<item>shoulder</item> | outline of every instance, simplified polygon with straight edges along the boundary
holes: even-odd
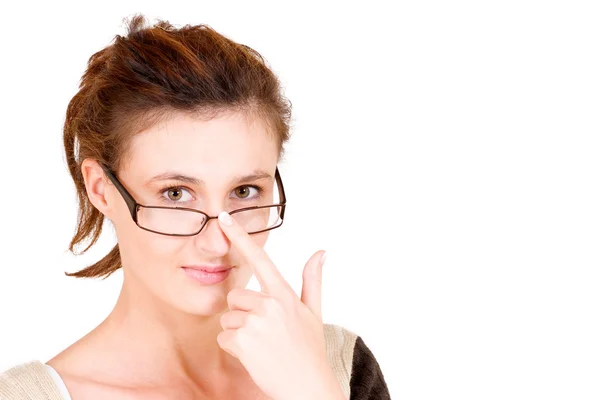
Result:
[[[324,324],[324,330],[327,354],[330,365],[336,375],[348,398],[352,400],[374,399],[381,400],[391,399],[383,374],[373,353],[358,334],[338,325]]]
[[[389,400],[390,396],[388,388],[382,371],[373,353],[367,346],[360,336],[356,340],[354,348],[352,374],[350,382],[352,400],[374,399],[381,400]]]
[[[0,373],[0,399],[10,399],[12,400],[42,398],[50,400],[61,400],[61,396],[54,382],[44,366],[41,362],[36,360],[17,365]]]

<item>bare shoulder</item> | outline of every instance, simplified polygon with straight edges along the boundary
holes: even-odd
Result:
[[[177,396],[173,397],[173,388],[144,387],[139,385],[133,386],[113,383],[101,373],[92,373],[93,369],[88,366],[81,366],[78,360],[78,354],[69,352],[63,352],[51,360],[46,363],[55,369],[64,383],[69,393],[72,400],[92,398],[119,400],[137,400],[141,399],[156,400],[161,400],[175,398],[186,399],[194,397],[188,396],[179,389]],[[90,364],[91,357],[86,363]]]
[[[155,400],[163,400],[176,398],[181,399],[190,399],[197,398],[194,393],[185,393],[185,389],[180,388],[151,386],[146,387],[138,386],[128,386],[120,384],[116,385],[106,381],[103,381],[101,377],[86,376],[78,373],[73,373],[63,368],[59,374],[67,389],[72,400],[87,399],[91,398],[98,399],[125,400],[138,400],[142,399]]]
[[[115,365],[104,365],[98,368],[97,363],[90,362],[93,358],[86,359],[88,366],[77,367],[80,354],[68,352],[63,352],[47,363],[56,369],[68,390],[72,400],[76,400],[92,398],[118,400],[170,400],[175,398],[179,400],[202,400],[215,398],[216,394],[208,394],[203,386],[199,386],[192,382],[183,380],[177,382],[161,383],[146,380],[143,384],[124,370],[120,371],[118,380],[112,372],[117,369]],[[232,400],[239,399],[263,399],[267,398],[253,382],[245,377],[237,379],[232,379],[232,386],[220,391],[227,394],[227,398]],[[90,368],[89,364],[95,364],[97,368]]]
[[[91,347],[84,344],[85,340],[82,339],[64,350],[45,363],[56,371],[66,386],[72,400],[91,398],[108,398],[118,400],[140,399],[140,395],[130,389],[109,384],[104,380],[102,374],[98,374],[94,369],[99,364],[90,360],[96,360],[99,355],[89,349]],[[149,400],[157,397],[149,396]]]

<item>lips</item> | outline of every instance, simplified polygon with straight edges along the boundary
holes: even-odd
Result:
[[[214,273],[226,271],[234,267],[226,265],[213,266],[203,265],[190,265],[188,266],[182,266],[182,268],[185,268],[210,273]]]
[[[217,266],[199,265],[193,265],[189,266],[183,266],[182,270],[187,276],[204,285],[213,285],[224,281],[229,275],[233,267],[224,265]]]

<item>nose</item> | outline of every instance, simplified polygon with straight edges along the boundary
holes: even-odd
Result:
[[[216,217],[209,219],[202,230],[194,237],[195,245],[203,252],[215,257],[221,257],[225,255],[230,251],[231,245],[230,241],[220,227]]]

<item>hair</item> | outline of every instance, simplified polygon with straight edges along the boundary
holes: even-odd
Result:
[[[103,228],[104,216],[88,199],[81,168],[82,161],[89,158],[106,165],[113,171],[119,171],[127,160],[129,146],[134,135],[167,118],[175,112],[185,112],[201,118],[213,118],[223,112],[241,112],[261,119],[278,143],[280,160],[284,152],[283,147],[290,137],[291,103],[283,94],[279,80],[259,53],[248,46],[234,42],[206,25],[186,25],[176,30],[168,21],[159,20],[149,28],[144,16],[136,13],[127,23],[127,36],[116,35],[111,44],[91,56],[80,82],[78,91],[68,104],[63,131],[64,147],[68,168],[75,185],[78,202],[77,226],[68,250],[75,255],[84,254],[99,238]],[[77,272],[64,274],[80,278],[107,277],[121,267],[119,247],[117,243],[110,252],[99,261]],[[90,242],[83,251],[77,252],[74,247],[86,240]]]

